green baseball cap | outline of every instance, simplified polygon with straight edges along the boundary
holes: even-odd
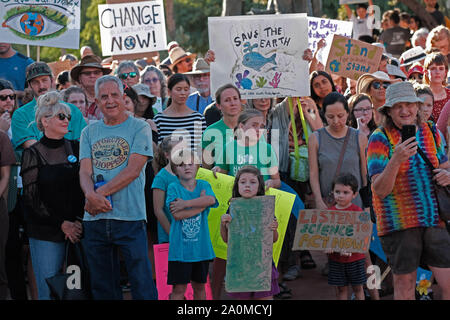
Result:
[[[50,67],[44,62],[35,62],[27,66],[26,71],[26,81],[28,82],[35,78],[39,76],[48,76],[52,77],[52,71]]]

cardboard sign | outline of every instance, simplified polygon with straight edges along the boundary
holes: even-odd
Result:
[[[302,210],[299,215],[294,241],[293,250],[322,250],[331,249],[338,252],[342,251],[354,253],[364,253],[369,250],[372,230],[372,224],[369,213],[360,211],[343,211],[321,210],[314,209],[310,210]]]
[[[326,72],[335,74],[356,80],[364,73],[373,73],[377,71],[382,57],[383,50],[384,49],[361,41],[338,35],[334,35],[333,40],[326,64]]]
[[[0,41],[8,43],[65,48],[78,49],[79,45],[80,21],[80,11],[81,1],[52,1],[30,0],[25,1],[9,0],[1,0],[0,5]]]
[[[313,17],[308,17],[308,39],[309,43],[308,46],[314,53],[317,49],[317,44],[321,39],[325,39],[327,45],[322,49],[318,52],[317,58],[324,64],[326,63],[325,59],[327,58],[330,50],[334,34],[340,35],[351,38],[353,29],[353,22]]]
[[[228,230],[228,254],[226,268],[225,288],[227,292],[247,292],[268,291],[271,287],[272,261],[273,233],[269,227],[273,220],[274,216],[275,196],[259,196],[250,199],[240,198],[232,198],[229,212],[232,218]]]
[[[224,17],[208,17],[209,46],[215,53],[215,62],[211,64],[211,91],[214,92],[221,86],[228,83],[234,83],[239,89],[243,99],[266,98],[294,96],[308,96],[310,92],[310,85],[305,81],[309,76],[308,62],[301,59],[307,47],[308,39],[308,23],[306,14],[282,14],[276,15],[240,16]]]
[[[69,71],[78,63],[75,61],[66,60],[64,61],[60,61],[52,62],[48,63],[48,65],[51,69],[54,77],[56,78],[60,72],[68,70]]]
[[[131,54],[165,50],[167,45],[165,24],[164,7],[162,0],[155,0],[153,1],[132,2],[126,3],[98,5],[101,41],[102,45],[102,54],[106,56],[126,54]]]
[[[227,175],[217,173],[217,178],[214,177],[212,171],[200,168],[195,179],[201,179],[209,182],[220,205],[216,208],[212,208],[209,213],[208,220],[211,240],[216,257],[227,260],[227,244],[221,239],[220,230],[221,217],[227,211],[232,194],[232,189],[234,181],[234,177]],[[283,243],[292,208],[295,200],[295,195],[276,189],[270,188],[266,195],[275,195],[275,213],[278,223],[278,232],[279,236],[278,241],[273,244],[273,260],[277,266]]]
[[[156,283],[158,294],[158,300],[169,300],[172,289],[172,285],[167,285],[168,263],[169,243],[165,243],[163,244],[158,244],[153,246],[154,250],[155,268],[156,279]],[[212,293],[209,276],[208,275],[207,282],[205,285],[206,297],[207,300],[213,300]],[[191,284],[188,285],[185,295],[186,300],[193,300],[193,290]]]

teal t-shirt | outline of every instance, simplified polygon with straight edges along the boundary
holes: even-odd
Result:
[[[158,189],[163,190],[166,194],[167,199],[167,194],[168,186],[173,182],[177,182],[178,180],[177,176],[173,175],[164,168],[162,168],[154,178],[151,188],[154,189]],[[169,236],[158,221],[157,223],[158,241],[160,243],[165,243],[169,242]],[[168,208],[165,202],[164,203],[163,210],[165,215],[170,223],[172,224],[173,218],[171,213],[169,207]]]
[[[170,229],[169,254],[168,261],[194,262],[210,260],[216,257],[215,256],[210,237],[208,221],[208,215],[211,207],[216,208],[219,204],[216,198],[215,204],[207,208],[200,213],[192,217],[179,220],[174,219]],[[199,198],[203,189],[206,195],[216,197],[209,183],[203,180],[196,180],[197,184],[195,188],[192,192],[184,188],[179,181],[170,184],[166,195],[166,205],[169,209],[171,202],[178,198],[185,200],[190,200]]]
[[[37,127],[35,120],[35,116],[37,105],[36,99],[33,99],[32,101],[17,109],[14,113],[11,121],[12,137],[12,141],[14,149],[18,149],[25,142],[33,139],[38,141],[42,138],[43,134]],[[71,119],[68,128],[68,132],[64,137],[68,140],[79,140],[83,129],[87,125],[80,110],[75,105],[60,101],[69,106],[71,111]]]
[[[229,175],[235,176],[240,168],[246,165],[255,165],[261,172],[265,181],[269,179],[271,175],[269,169],[276,167],[278,167],[278,162],[276,154],[272,148],[271,145],[266,143],[264,138],[261,138],[258,143],[252,146],[242,146],[235,140],[229,143],[225,147],[225,163],[216,165],[220,168],[227,171]],[[224,155],[219,155],[219,159]]]
[[[202,136],[202,148],[205,152],[205,150],[210,151],[214,158],[215,164],[220,163],[224,163],[224,159],[218,159],[217,156],[221,154],[224,155],[223,151],[226,144],[233,141],[234,137],[234,130],[230,128],[224,123],[223,118],[217,122],[207,127]]]
[[[89,125],[83,130],[80,141],[80,160],[87,158],[92,160],[93,172],[94,178],[100,174],[104,176],[104,181],[107,182],[111,180],[127,167],[129,158],[133,154],[139,154],[149,157],[149,161],[153,157],[152,138],[151,128],[148,123],[143,120],[129,116],[127,120],[117,125],[111,126],[106,125],[103,120],[98,121]],[[144,189],[145,183],[145,165],[141,171],[138,177],[125,187],[111,195],[113,210],[93,216],[86,212],[84,216],[84,221],[93,221],[103,219],[113,219],[125,221],[133,221],[146,220],[146,213]]]

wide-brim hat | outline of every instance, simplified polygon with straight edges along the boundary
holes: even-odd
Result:
[[[203,74],[210,73],[210,65],[202,58],[200,58],[196,60],[193,66],[193,70],[189,72],[185,72],[184,74],[189,75]]]
[[[181,62],[187,58],[191,58],[193,61],[196,57],[196,54],[194,53],[186,52],[180,47],[175,47],[169,52],[169,56],[171,63],[170,68],[173,69],[175,65]]]
[[[407,78],[403,71],[397,66],[392,64],[387,64],[386,67],[389,75],[390,75],[402,78],[402,79],[406,79]]]
[[[414,103],[420,102],[423,103],[425,99],[418,98],[415,91],[412,83],[407,81],[403,82],[395,83],[389,86],[386,91],[386,100],[385,104],[377,109],[379,112],[384,113],[386,112],[386,108],[390,108],[397,103],[403,102]]]
[[[70,75],[72,79],[78,82],[79,80],[79,76],[83,68],[88,67],[101,69],[103,73],[103,75],[106,75],[111,73],[111,69],[107,68],[102,65],[102,61],[100,57],[93,55],[90,55],[83,57],[79,63],[71,69]]]
[[[135,90],[138,95],[142,95],[147,97],[151,99],[156,98],[156,96],[152,94],[151,93],[149,88],[147,85],[140,83],[134,85],[131,87]]]
[[[382,71],[377,71],[373,73],[368,73],[361,75],[357,82],[356,89],[357,94],[364,93],[368,94],[368,88],[372,81],[377,80],[384,82],[396,83],[402,81],[399,79],[390,79],[389,75]]]
[[[400,60],[401,64],[400,67],[402,67],[410,65],[416,62],[418,62],[426,58],[426,53],[424,49],[420,46],[417,46],[406,51],[400,56]]]

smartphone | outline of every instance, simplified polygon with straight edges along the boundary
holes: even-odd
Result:
[[[416,126],[414,125],[406,125],[402,126],[401,134],[402,138],[402,142],[403,142],[408,139],[412,137],[415,137],[416,131]]]

